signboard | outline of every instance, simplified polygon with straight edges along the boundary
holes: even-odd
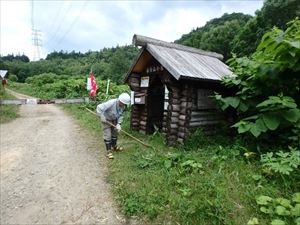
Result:
[[[3,79],[8,71],[6,70],[0,70],[0,75]]]
[[[91,78],[87,78],[87,89],[89,92],[92,88],[91,83]]]
[[[141,77],[141,83],[140,87],[148,87],[149,85],[149,76],[145,76],[147,77]]]
[[[168,103],[169,97],[168,96],[169,92],[166,86],[165,87],[164,102],[164,110],[167,110],[168,108]]]
[[[134,91],[131,91],[131,105],[135,104],[134,103]]]

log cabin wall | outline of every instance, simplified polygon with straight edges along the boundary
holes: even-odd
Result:
[[[222,92],[222,88],[220,84],[208,83],[199,83],[194,85],[193,89],[192,100],[191,115],[189,123],[189,129],[190,131],[197,128],[201,127],[203,131],[207,134],[213,133],[217,125],[221,123],[224,119],[224,115],[218,110],[214,101],[211,97],[215,91]]]
[[[142,132],[142,133],[146,133],[147,114],[145,104],[138,104],[136,103],[132,105],[130,122],[131,126],[131,129]],[[139,99],[142,100],[141,99],[145,100],[147,94],[146,90],[140,87],[141,78],[141,74],[131,74],[131,76],[129,80],[129,85],[131,89],[135,93],[134,98],[135,100]],[[139,103],[142,103],[141,100]]]
[[[131,119],[131,128],[144,134],[154,132],[153,127],[154,121],[153,116],[153,112],[162,110],[161,126],[156,120],[155,124],[162,130],[168,145],[172,145],[178,142],[182,143],[190,134],[196,128],[201,127],[205,133],[212,133],[216,125],[220,123],[225,118],[222,114],[218,112],[214,103],[210,96],[213,95],[214,91],[221,91],[220,86],[221,85],[202,82],[177,81],[166,71],[155,70],[155,71],[152,70],[141,74],[133,74],[130,76],[129,83],[131,88],[135,93],[135,98],[144,98],[144,104],[135,104],[132,106]],[[168,89],[167,99],[163,99],[162,103],[167,100],[168,104],[167,108],[163,110],[164,104],[158,107],[156,98],[151,99],[150,88],[154,89],[157,88],[157,84],[162,85]],[[141,77],[144,77],[149,75],[149,88],[144,88],[140,87]],[[161,80],[161,83],[157,82],[157,78]]]

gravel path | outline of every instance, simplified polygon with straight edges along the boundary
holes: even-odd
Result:
[[[21,105],[19,118],[9,123],[0,125],[1,164],[1,203],[0,224],[125,224],[129,224],[119,213],[110,193],[109,187],[105,180],[106,170],[103,146],[100,138],[91,137],[77,125],[75,121],[67,115],[58,107],[54,105]]]

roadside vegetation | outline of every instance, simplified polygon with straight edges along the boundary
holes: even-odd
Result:
[[[10,121],[18,117],[18,111],[19,107],[15,105],[0,105],[0,123],[5,123]],[[15,97],[11,95],[9,95],[5,89],[4,89],[2,85],[0,87],[0,100],[5,99],[15,99]]]

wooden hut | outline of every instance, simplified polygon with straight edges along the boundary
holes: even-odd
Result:
[[[204,131],[209,131],[222,120],[222,116],[216,109],[214,102],[209,96],[213,95],[214,91],[222,91],[223,87],[219,83],[224,76],[232,76],[232,73],[227,66],[221,61],[223,56],[213,52],[209,52],[173,43],[170,43],[147,37],[138,35],[134,35],[133,40],[134,45],[142,47],[127,75],[125,81],[131,88],[134,100],[131,115],[131,128],[146,134],[151,133],[160,128],[165,135],[168,144],[173,144],[178,141],[183,142],[193,129],[198,127],[202,127]]]

